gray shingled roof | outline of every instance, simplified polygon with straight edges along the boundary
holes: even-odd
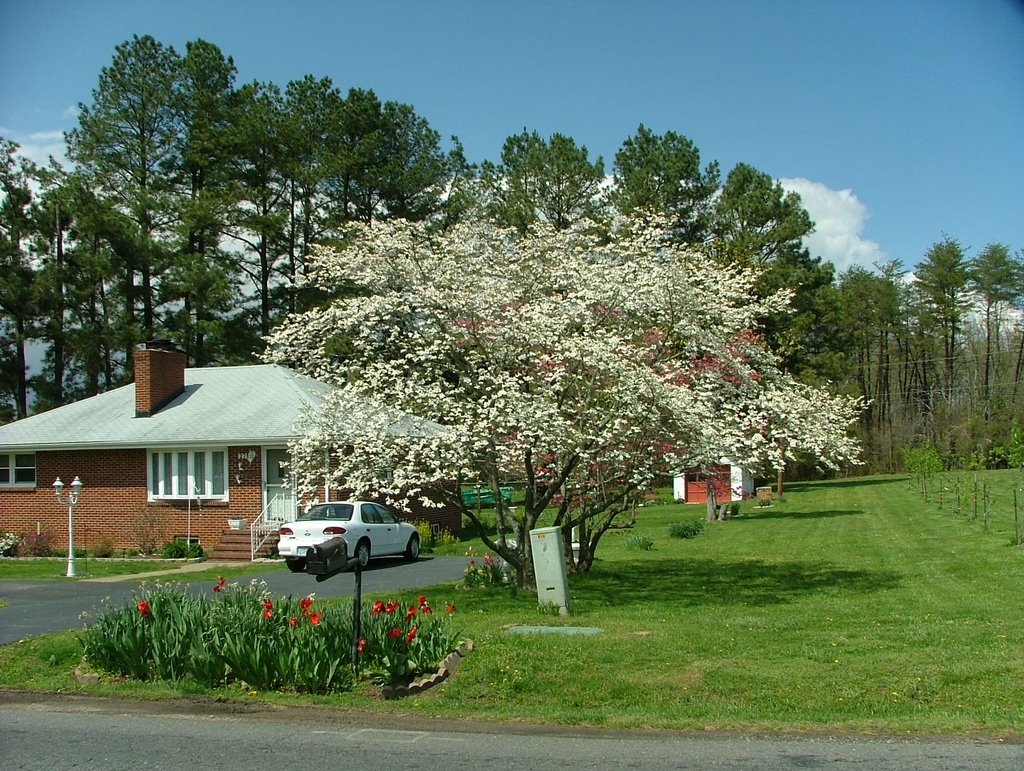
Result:
[[[296,437],[299,418],[306,409],[319,407],[330,391],[330,386],[276,364],[185,369],[185,391],[153,416],[135,418],[135,388],[132,384],[0,427],[0,447],[30,450],[66,448],[189,446],[204,445],[283,444]],[[423,430],[422,422],[408,415],[409,420],[399,420],[395,428],[418,426]]]

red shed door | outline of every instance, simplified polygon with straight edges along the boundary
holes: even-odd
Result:
[[[727,502],[731,500],[731,491],[728,467],[722,466],[713,468],[710,474],[703,474],[695,469],[686,473],[686,481],[685,500],[689,503],[706,503],[708,494],[708,485],[713,483],[717,502]]]

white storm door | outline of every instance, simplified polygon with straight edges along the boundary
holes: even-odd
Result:
[[[297,500],[293,478],[287,468],[288,456],[286,449],[265,449],[265,484],[264,495],[268,521],[280,523],[294,520],[297,515]]]

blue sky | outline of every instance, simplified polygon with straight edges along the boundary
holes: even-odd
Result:
[[[26,154],[37,159],[60,150],[60,132],[74,126],[76,104],[90,101],[100,69],[111,62],[115,46],[136,34],[148,34],[184,53],[185,42],[203,37],[234,58],[240,83],[258,79],[281,85],[308,74],[330,77],[339,88],[372,88],[380,98],[409,103],[444,136],[459,135],[471,161],[497,160],[505,138],[524,129],[568,134],[611,167],[615,151],[641,122],[659,133],[673,129],[695,141],[705,161],[718,160],[725,175],[737,162],[748,162],[800,192],[819,229],[808,246],[840,267],[896,258],[910,269],[943,234],[958,239],[971,256],[992,241],[1024,249],[1024,3],[1007,0],[801,0],[585,1],[411,1],[223,0],[0,0],[0,134],[23,145]]]

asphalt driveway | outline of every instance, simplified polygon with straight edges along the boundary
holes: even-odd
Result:
[[[0,645],[34,635],[82,627],[86,620],[82,614],[92,613],[106,599],[116,604],[126,601],[143,579],[133,577],[117,579],[82,579],[74,581],[0,580],[0,598],[8,604],[0,609]],[[412,563],[396,558],[373,559],[362,575],[362,589],[364,593],[394,592],[447,583],[454,583],[462,577],[466,564],[465,557],[436,557],[426,556]],[[319,583],[310,575],[292,573],[282,564],[279,571],[263,572],[233,578],[232,582],[247,584],[251,578],[265,582],[270,592],[276,595],[304,596],[311,593],[324,598],[351,596],[355,585],[353,573],[345,572]],[[151,574],[148,579],[189,582],[187,571],[161,575]],[[192,584],[192,591],[206,592],[213,584],[204,580],[201,585]],[[204,570],[211,566],[200,563]]]

